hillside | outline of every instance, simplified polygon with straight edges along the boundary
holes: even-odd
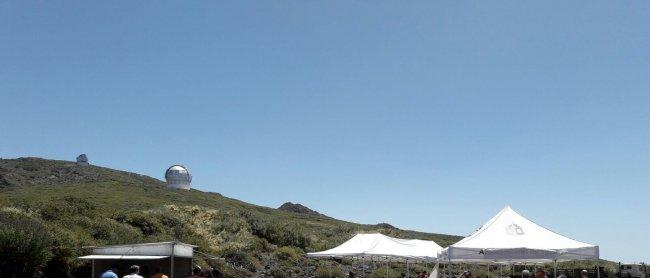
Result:
[[[333,264],[306,259],[303,253],[334,247],[359,232],[379,232],[399,238],[416,238],[433,240],[445,247],[461,238],[456,236],[401,230],[387,224],[367,225],[346,222],[321,215],[303,206],[287,206],[283,209],[276,209],[250,204],[214,193],[195,191],[166,190],[164,182],[147,176],[94,166],[77,166],[74,162],[29,158],[14,159],[0,159],[0,224],[7,230],[3,232],[20,238],[28,230],[33,238],[47,238],[43,243],[47,252],[42,259],[48,263],[43,271],[51,277],[81,276],[88,272],[87,266],[74,258],[84,253],[82,246],[170,240],[177,240],[198,245],[200,252],[217,256],[225,259],[212,259],[207,256],[198,258],[198,264],[218,266],[230,276],[243,276],[308,277],[323,271]],[[338,269],[347,269],[349,261],[339,261],[334,267]],[[0,261],[12,259],[8,254]]]

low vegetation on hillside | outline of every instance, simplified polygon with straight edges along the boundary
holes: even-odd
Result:
[[[88,251],[83,246],[178,240],[199,246],[197,261],[200,265],[218,267],[230,277],[254,276],[262,273],[275,277],[296,277],[321,276],[325,273],[338,273],[355,266],[353,261],[317,261],[305,258],[305,253],[333,247],[352,237],[356,232],[380,232],[394,237],[428,239],[445,246],[459,240],[457,236],[425,233],[401,230],[388,225],[363,225],[337,220],[315,213],[302,213],[257,206],[212,193],[197,191],[168,190],[162,181],[146,176],[94,166],[78,166],[72,162],[48,160],[36,158],[0,159],[0,277],[30,277],[36,271],[44,273],[48,277],[87,277],[90,267],[83,261],[75,259]]]

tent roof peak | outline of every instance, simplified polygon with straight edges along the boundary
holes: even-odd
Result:
[[[452,259],[478,260],[492,260],[517,259],[521,260],[554,259],[589,259],[598,258],[598,246],[578,241],[562,235],[535,223],[514,210],[511,206],[507,205],[498,213],[470,235],[451,245],[448,249],[451,253]]]

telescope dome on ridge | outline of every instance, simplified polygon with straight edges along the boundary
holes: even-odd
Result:
[[[166,170],[165,177],[168,188],[190,190],[192,177],[190,173],[187,168],[181,165],[173,165]]]

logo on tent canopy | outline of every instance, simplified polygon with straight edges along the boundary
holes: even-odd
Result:
[[[512,223],[506,227],[506,230],[507,234],[512,235],[524,235],[524,233],[523,228],[515,223]]]

